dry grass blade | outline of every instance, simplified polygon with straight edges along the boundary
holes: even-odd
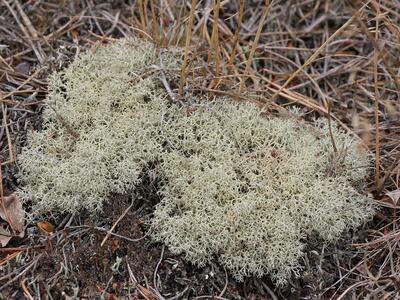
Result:
[[[146,14],[145,0],[138,0],[137,3],[139,11],[140,20],[141,26],[141,30],[145,32],[147,32]]]
[[[333,34],[307,59],[305,63],[292,74],[272,97],[271,101],[274,101],[278,95],[280,95],[283,89],[287,87],[288,85],[302,70],[313,62],[326,47],[328,45],[339,35],[351,24],[353,23],[353,22],[363,10],[371,1],[372,0],[369,0],[344,24]]]
[[[189,50],[192,36],[192,32],[195,15],[195,11],[197,3],[197,0],[192,0],[186,32],[186,38],[183,63],[181,69],[180,81],[179,88],[179,94],[182,95],[184,86],[186,81],[188,63],[189,59]]]
[[[0,54],[0,59],[1,63],[3,63],[8,69],[9,70],[12,72],[14,72],[14,70],[7,62]]]
[[[380,183],[380,138],[379,134],[380,130],[379,125],[379,101],[380,95],[379,97],[378,74],[378,63],[380,54],[379,50],[375,47],[374,64],[374,104],[375,126],[375,183],[378,187]],[[379,34],[380,2],[377,7],[376,21],[375,32],[375,40],[378,40]]]
[[[17,250],[17,251],[12,252],[11,254],[7,254],[3,259],[0,259],[0,266],[1,266],[5,264],[11,260],[17,257],[22,251]]]
[[[123,37],[139,36],[153,41],[159,47],[184,47],[185,62],[180,71],[164,69],[161,62],[160,80],[173,101],[182,104],[184,95],[222,96],[256,104],[267,117],[293,117],[290,107],[296,106],[306,122],[325,116],[332,123],[337,123],[362,143],[376,157],[364,193],[374,193],[379,208],[375,218],[367,224],[352,248],[341,241],[329,254],[321,255],[322,263],[313,267],[309,277],[292,280],[291,290],[269,288],[256,280],[246,282],[246,289],[225,276],[224,270],[213,269],[214,275],[204,280],[206,274],[189,267],[179,258],[174,261],[166,247],[163,263],[158,266],[157,283],[160,290],[171,299],[188,298],[247,299],[254,297],[337,299],[400,299],[399,268],[399,206],[398,191],[400,187],[400,86],[399,69],[400,14],[398,1],[388,0],[352,1],[334,0],[330,1],[274,0],[265,19],[264,1],[225,0],[189,1],[164,0],[116,1],[38,1],[0,0],[0,93],[1,111],[0,146],[2,189],[4,195],[18,188],[14,176],[16,167],[13,161],[26,141],[26,129],[41,127],[41,107],[48,90],[45,78],[53,71],[63,68],[92,45],[100,46]],[[151,300],[163,296],[148,285],[147,278],[152,278],[161,253],[161,246],[147,246],[149,231],[121,232],[122,225],[129,222],[130,231],[137,227],[135,221],[123,218],[113,227],[129,205],[128,200],[123,208],[101,220],[103,224],[81,225],[87,221],[84,216],[69,219],[78,226],[69,226],[64,239],[57,229],[50,235],[39,231],[37,236],[29,234],[27,238],[13,238],[8,248],[0,248],[0,264],[8,273],[0,276],[3,285],[0,299],[24,298],[22,282],[33,298],[63,298],[72,296],[58,287],[81,282],[80,297],[92,286],[106,286],[110,278],[109,267],[102,264],[103,260],[113,261],[116,254],[127,253],[126,284],[133,289],[131,294],[121,288],[118,297],[146,297]],[[44,255],[40,259],[40,269],[32,264],[43,251],[51,255],[53,264],[47,269],[49,261]],[[60,121],[73,139],[79,138],[69,124],[61,116]],[[45,295],[40,294],[35,285],[40,276],[51,277],[40,286]],[[107,234],[113,237],[109,247],[98,247]],[[119,288],[120,281],[109,284],[108,289]],[[97,272],[84,273],[93,266]],[[336,145],[341,160],[342,149]],[[187,280],[198,282],[189,286]],[[143,260],[143,254],[152,258]],[[60,276],[64,270],[69,276]],[[237,94],[239,89],[248,93]],[[98,239],[97,243],[88,243],[94,239]],[[225,282],[224,294],[220,291]],[[83,274],[76,279],[73,274]],[[73,260],[76,254],[81,260]]]
[[[152,32],[154,41],[158,44],[160,43],[159,33],[158,24],[156,16],[155,9],[154,0],[150,0],[150,8],[152,20]]]
[[[211,40],[211,48],[209,52],[208,59],[210,63],[214,55],[215,67],[215,78],[213,82],[212,81],[212,86],[217,86],[219,81],[218,77],[220,76],[220,55],[219,38],[218,25],[220,6],[220,0],[214,0],[213,9],[213,26]]]
[[[329,129],[329,132],[332,145],[335,155],[339,154],[338,153],[338,150],[336,145],[332,131],[331,113],[332,109],[332,104],[330,101],[328,104],[328,112],[327,116]]]
[[[32,25],[29,20],[29,19],[23,11],[18,1],[16,0],[14,2],[17,6],[17,8],[22,15],[23,19],[28,25],[28,31],[26,28],[20,21],[18,16],[14,9],[11,6],[7,0],[2,0],[9,10],[18,24],[21,30],[25,35],[25,36],[36,55],[39,62],[42,63],[44,62],[44,54],[42,49],[41,48],[40,44],[37,46],[34,45],[36,44],[32,41],[31,37],[32,31],[35,35],[36,31],[37,30],[34,30]]]
[[[237,25],[233,41],[231,52],[229,60],[229,65],[233,65],[234,60],[237,46],[239,39],[242,22],[243,17],[244,13],[245,0],[240,0],[240,4],[237,22]]]
[[[263,29],[265,20],[267,17],[273,1],[269,0],[266,0],[262,15],[261,17],[255,38],[253,42],[251,50],[248,59],[247,57],[246,65],[244,73],[244,77],[241,82],[239,88],[239,94],[241,94],[245,85],[246,76],[248,75],[253,59],[261,34],[262,30]]]

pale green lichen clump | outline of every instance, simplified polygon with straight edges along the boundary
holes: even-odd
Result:
[[[44,129],[40,132],[31,132],[29,136],[29,145],[23,151],[19,159],[22,172],[23,198],[32,200],[37,210],[43,211],[52,210],[75,213],[84,208],[94,212],[101,209],[102,204],[110,194],[127,192],[133,189],[139,180],[139,175],[147,164],[156,158],[162,149],[154,137],[158,133],[163,113],[167,108],[164,94],[156,86],[156,69],[153,65],[159,65],[162,58],[164,68],[175,67],[176,57],[171,53],[157,52],[151,44],[138,42],[132,39],[120,41],[107,47],[100,47],[80,57],[62,72],[56,73],[49,80],[49,94],[45,102],[46,106],[44,114]]]
[[[83,209],[98,211],[111,194],[132,192],[149,163],[153,164],[160,183],[161,202],[156,206],[154,215],[149,222],[153,238],[166,244],[172,252],[183,255],[194,264],[203,265],[215,258],[239,280],[245,276],[269,274],[278,284],[284,283],[290,275],[299,271],[299,261],[308,236],[318,234],[323,241],[333,242],[345,231],[360,225],[372,215],[373,211],[370,199],[360,193],[370,163],[367,155],[361,151],[353,138],[333,126],[332,133],[338,152],[334,153],[328,126],[322,120],[311,127],[295,119],[266,118],[262,116],[258,108],[249,104],[239,104],[225,98],[211,103],[188,100],[190,108],[168,103],[167,97],[156,81],[157,72],[150,66],[158,63],[160,57],[151,45],[133,40],[123,40],[78,59],[63,72],[54,75],[50,81],[50,92],[44,117],[44,130],[30,133],[29,144],[24,150],[20,158],[23,197],[32,201],[38,210],[69,212],[75,213]],[[164,52],[161,57],[166,65],[172,66],[176,56]]]
[[[372,214],[370,201],[355,189],[366,175],[368,160],[361,154],[352,138],[334,127],[333,134],[338,149],[346,149],[345,159],[334,158],[328,127],[322,123],[317,127],[309,127],[293,119],[267,119],[261,116],[258,108],[251,105],[240,105],[227,101],[198,107],[188,118],[182,113],[166,126],[164,135],[169,149],[163,153],[158,169],[165,181],[161,191],[163,199],[157,207],[152,222],[156,239],[165,242],[173,252],[184,254],[190,261],[203,265],[215,257],[239,279],[252,274],[261,275],[268,273],[279,283],[284,283],[291,273],[297,271],[307,235],[317,233],[323,240],[331,242],[338,238],[342,232],[359,225]],[[341,161],[335,167],[333,161]]]

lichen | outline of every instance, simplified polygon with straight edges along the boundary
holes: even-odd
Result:
[[[307,236],[317,233],[325,241],[332,242],[339,238],[342,232],[359,225],[372,214],[371,203],[368,198],[355,189],[367,174],[368,157],[361,152],[353,138],[334,127],[333,134],[337,146],[342,152],[335,154],[332,148],[328,125],[322,122],[313,127],[301,123],[294,119],[264,118],[255,106],[220,100],[216,103],[198,106],[188,118],[183,111],[177,111],[175,119],[164,126],[165,140],[168,144],[168,150],[163,152],[158,169],[164,180],[161,192],[162,200],[156,209],[152,224],[154,238],[167,244],[172,252],[184,254],[187,259],[200,265],[206,264],[215,257],[240,280],[245,276],[269,274],[279,283],[283,283],[291,274],[299,269],[299,262]]]
[[[23,198],[32,200],[36,212],[57,211],[76,213],[83,209],[93,212],[99,211],[107,197],[114,193],[122,193],[131,191],[139,181],[139,175],[147,164],[156,158],[161,148],[154,137],[158,132],[163,113],[167,108],[166,94],[157,86],[157,72],[154,66],[160,64],[160,56],[166,69],[176,67],[177,58],[174,53],[158,51],[149,43],[141,43],[134,39],[125,39],[105,47],[100,47],[80,57],[63,71],[52,75],[49,80],[49,94],[45,101],[43,130],[39,132],[30,131],[28,145],[22,152],[19,158],[23,188],[20,193]]]
[[[95,49],[79,58],[63,71],[53,75],[48,83],[50,91],[45,103],[43,131],[30,131],[28,144],[19,158],[21,186],[20,196],[33,203],[33,209],[37,214],[50,211],[77,213],[84,209],[96,214],[105,201],[113,201],[112,194],[131,193],[150,163],[160,183],[159,193],[162,199],[149,222],[152,239],[165,243],[173,253],[182,254],[190,261],[200,266],[208,263],[215,258],[239,280],[246,276],[268,274],[280,285],[300,269],[299,259],[302,255],[308,236],[317,234],[323,241],[332,242],[339,238],[343,232],[360,225],[372,215],[373,211],[370,199],[361,192],[370,163],[369,156],[361,150],[356,140],[333,124],[330,132],[327,122],[322,119],[309,125],[294,118],[266,118],[255,105],[239,104],[230,99],[220,98],[213,102],[185,99],[190,105],[186,107],[170,103],[167,94],[159,84],[157,66],[161,60],[165,69],[177,67],[179,60],[175,53],[157,50],[150,44],[133,38]],[[336,153],[332,146],[332,137],[337,149]]]

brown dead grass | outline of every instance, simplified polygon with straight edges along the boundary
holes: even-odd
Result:
[[[329,283],[323,281],[319,287],[303,287],[307,292],[328,299],[364,298],[368,296],[374,299],[394,299],[400,297],[400,232],[397,200],[395,191],[399,191],[400,171],[399,167],[400,153],[400,2],[396,0],[373,0],[363,1],[329,0],[221,1],[217,0],[195,1],[159,0],[123,1],[34,1],[0,0],[0,85],[2,112],[2,124],[0,132],[0,149],[4,190],[15,190],[14,165],[18,150],[25,142],[25,130],[30,127],[40,127],[41,102],[46,94],[45,78],[53,70],[61,68],[89,46],[108,42],[120,37],[137,36],[153,40],[159,47],[176,46],[185,47],[185,62],[175,82],[169,82],[170,94],[182,100],[186,93],[208,94],[212,98],[220,94],[235,96],[238,100],[256,102],[269,113],[285,115],[287,106],[298,105],[306,116],[328,116],[337,121],[346,130],[359,137],[375,155],[375,168],[370,177],[367,191],[375,196],[378,212],[374,221],[369,224],[369,234],[350,247],[342,247],[341,252],[330,256],[336,268],[326,271],[336,279]],[[3,287],[10,278],[19,283],[26,297],[35,293],[32,283],[34,264],[43,254],[21,250],[28,241],[23,239],[16,248],[0,249],[0,253],[11,254],[2,264],[19,257],[27,261],[20,268],[0,275],[0,283]],[[284,297],[284,292],[272,291],[263,280],[255,297],[265,293],[266,297]],[[46,247],[41,243],[28,249]],[[63,231],[66,224],[59,224],[58,229]],[[235,298],[232,291],[224,296]],[[336,260],[331,257],[342,257]]]

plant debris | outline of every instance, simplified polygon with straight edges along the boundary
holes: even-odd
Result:
[[[25,224],[25,237],[11,239],[6,247],[0,248],[0,298],[11,299],[105,298],[136,299],[156,298],[279,299],[344,299],[349,298],[400,299],[399,278],[399,208],[386,193],[399,190],[400,130],[399,49],[400,11],[398,1],[390,0],[351,1],[335,0],[307,1],[298,0],[256,1],[178,1],[174,0],[146,1],[79,1],[36,1],[2,0],[0,4],[0,80],[1,104],[0,155],[4,190],[17,191],[15,159],[26,142],[26,130],[42,128],[42,102],[48,92],[46,78],[55,70],[60,70],[91,46],[104,44],[122,37],[140,37],[153,41],[157,47],[185,47],[187,69],[174,73],[171,81],[161,80],[172,100],[182,103],[186,93],[213,96],[223,95],[258,104],[266,115],[285,116],[293,103],[302,108],[299,117],[307,120],[320,116],[329,116],[361,141],[375,156],[375,165],[369,177],[366,192],[373,194],[378,207],[376,217],[355,238],[345,237],[332,247],[323,248],[317,243],[310,243],[304,258],[308,275],[302,279],[292,280],[286,288],[275,288],[268,278],[250,279],[238,284],[218,266],[201,270],[185,263],[158,244],[150,244],[142,219],[159,199],[147,199],[148,207],[133,207],[111,233],[104,246],[99,245],[131,201],[127,200],[124,207],[108,207],[108,213],[94,220],[85,215],[48,218],[55,226],[53,234],[41,233],[33,220]],[[130,261],[122,260],[118,268],[117,259],[129,253]],[[148,178],[147,189],[157,183]],[[30,214],[30,204],[26,203],[23,208]],[[5,220],[1,226],[11,229]]]

